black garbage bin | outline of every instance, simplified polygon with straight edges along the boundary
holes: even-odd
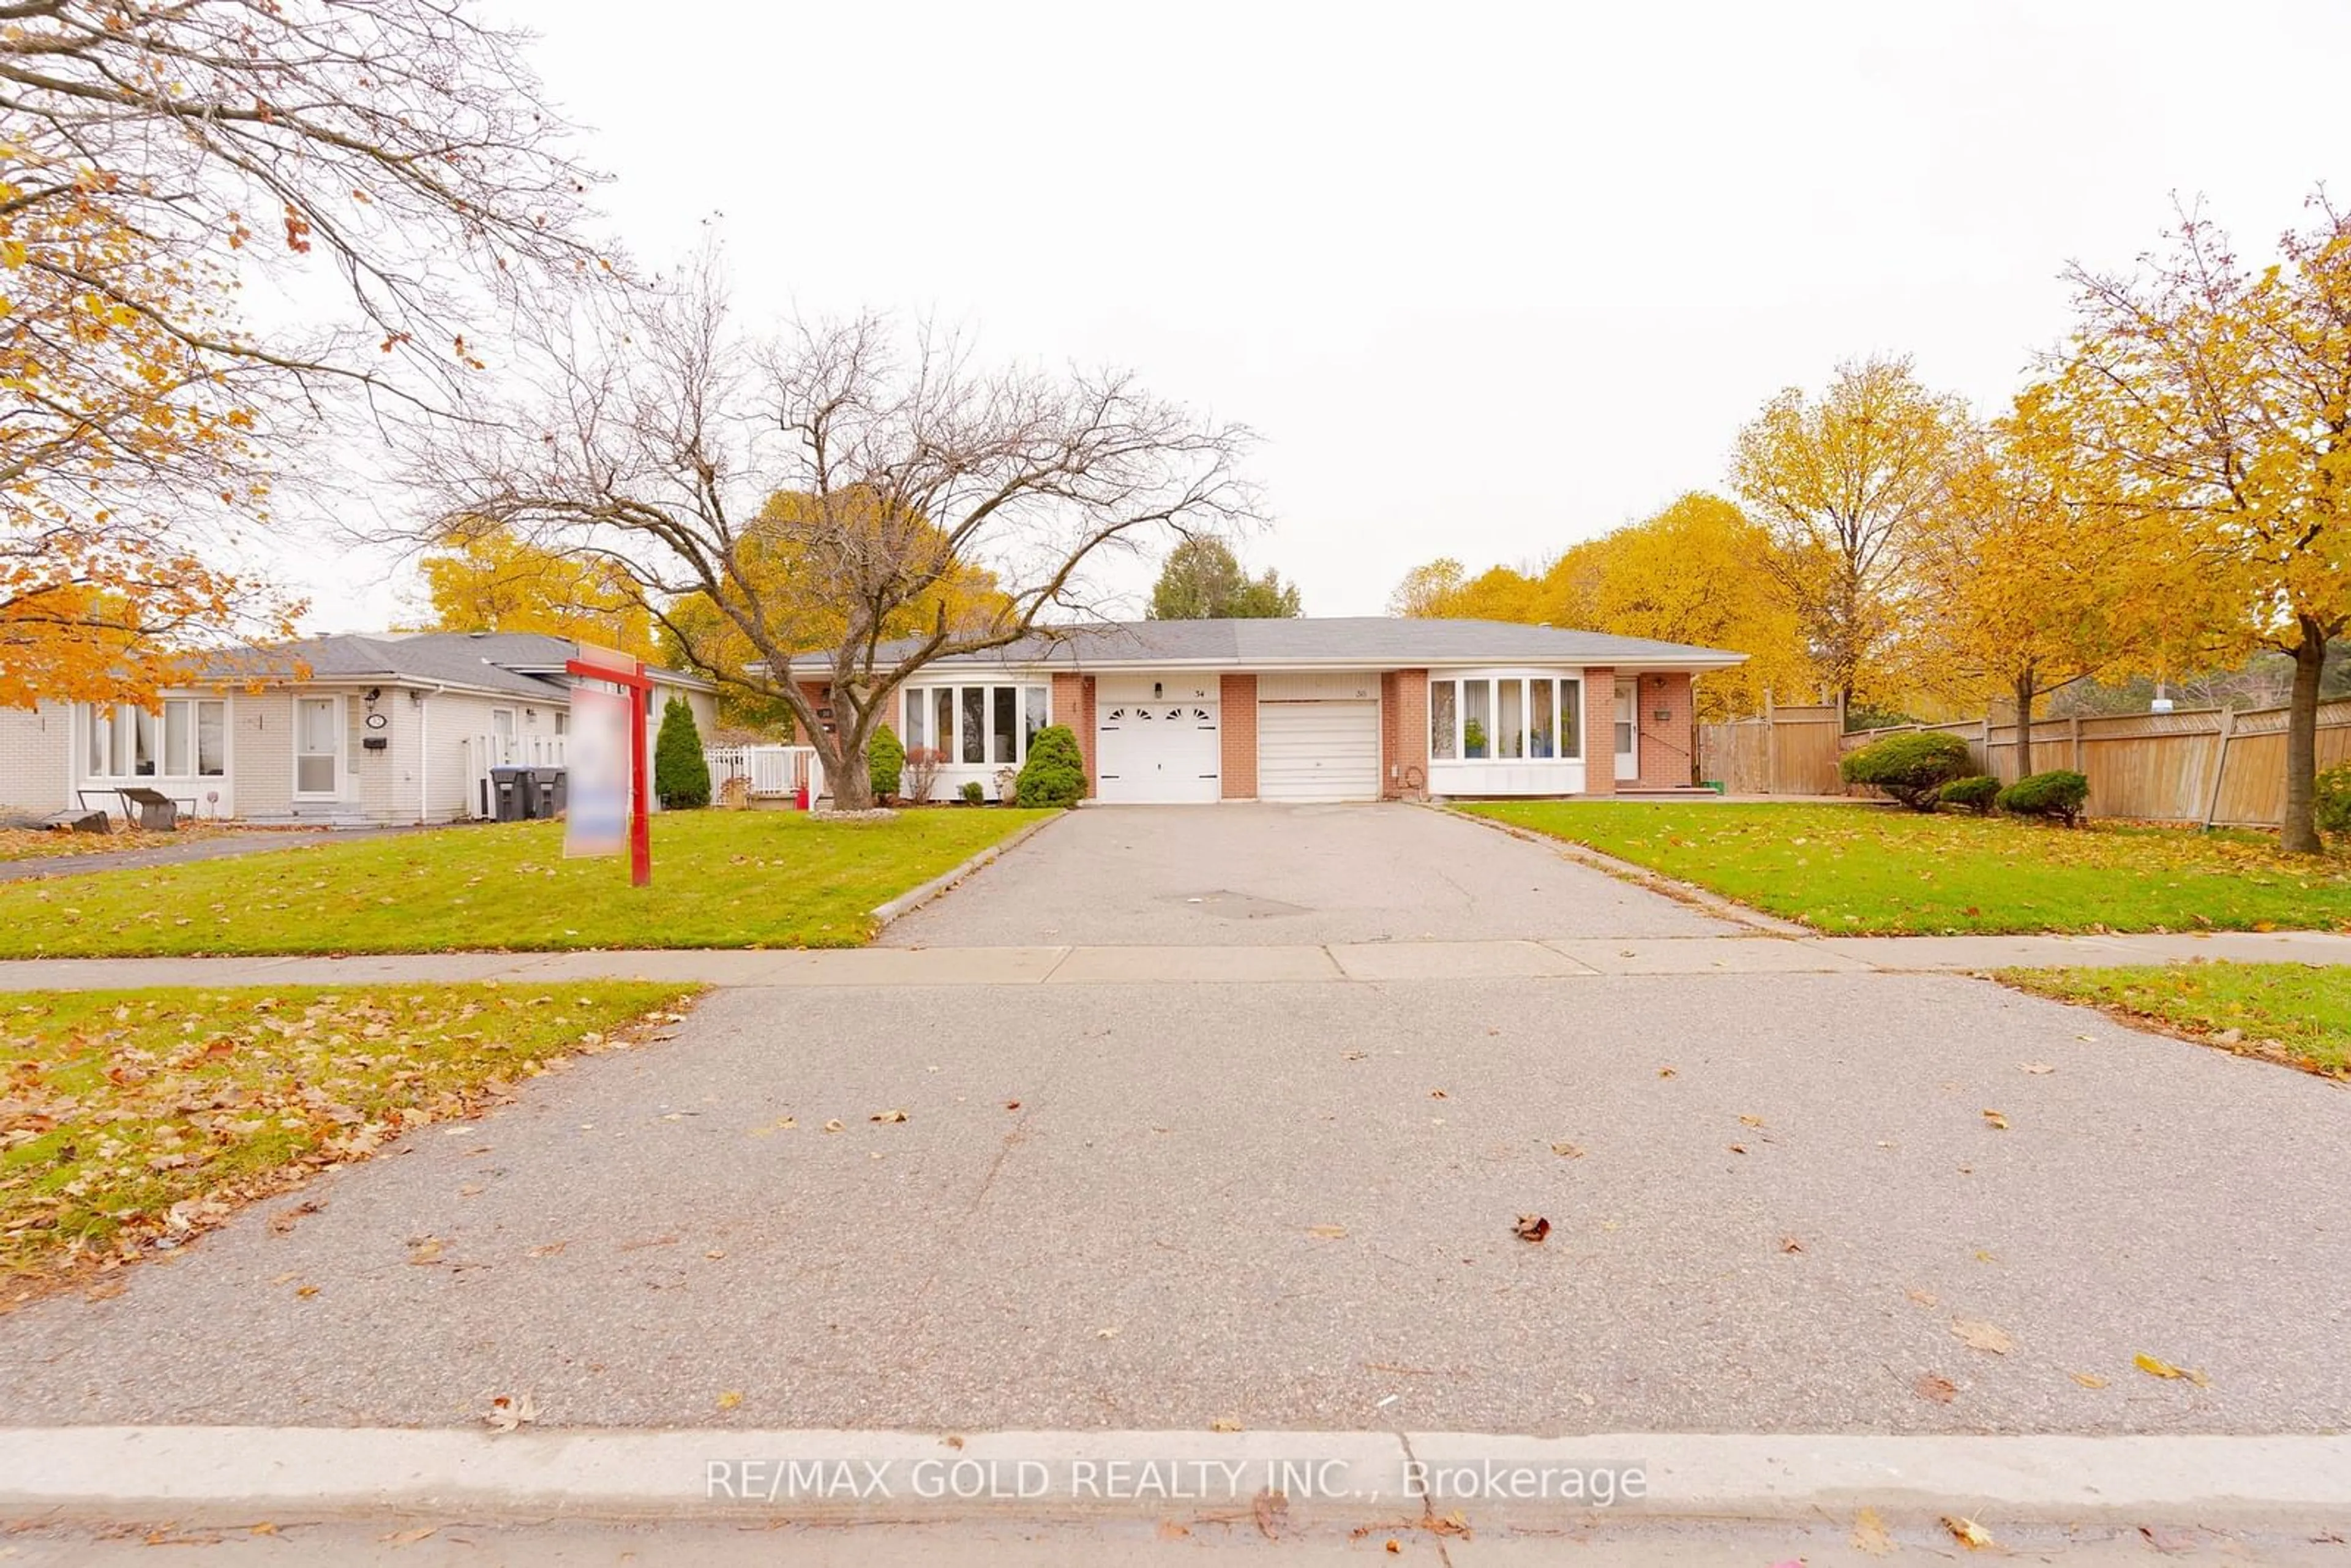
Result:
[[[494,820],[503,822],[524,821],[529,816],[530,794],[528,781],[531,770],[518,766],[502,765],[490,768]]]
[[[567,769],[561,767],[541,768],[534,770],[532,801],[535,816],[550,819],[563,816],[568,805]]]

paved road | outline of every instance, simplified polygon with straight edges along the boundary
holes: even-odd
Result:
[[[883,937],[888,946],[1161,945],[1307,945],[1374,941],[1709,935],[1743,929],[1632,886],[1541,847],[1447,814],[1405,805],[1236,805],[1081,809],[1016,847],[946,898],[895,923]]]
[[[321,1209],[277,1233],[274,1203],[100,1302],[57,1299],[0,1320],[0,1422],[472,1423],[494,1395],[532,1394],[543,1424],[963,1427],[1414,1427],[1438,1430],[2316,1431],[2351,1424],[2351,1097],[2326,1082],[2112,1026],[2094,1016],[1959,977],[1856,974],[1265,985],[722,991],[674,1042],[587,1061],[476,1127],[426,1130],[402,1151],[315,1185]],[[1991,1323],[2013,1343],[2005,1354],[1962,1344],[1954,1320]],[[2141,1352],[2206,1374],[2204,1386],[2134,1371]],[[1552,1221],[1541,1246],[1510,1236],[1522,1211]]]

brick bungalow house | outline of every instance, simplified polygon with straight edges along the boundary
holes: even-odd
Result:
[[[1079,738],[1094,799],[1104,803],[1368,800],[1422,797],[1599,796],[1689,789],[1694,783],[1693,679],[1743,662],[1742,653],[1552,627],[1479,621],[1368,617],[1118,622],[1043,632],[1000,650],[927,664],[898,694],[889,720],[905,745],[945,751],[935,795],[943,799],[974,779],[993,796],[998,773],[1025,761],[1029,737],[1049,723],[1069,724]],[[828,662],[813,657],[792,666],[821,706]]]

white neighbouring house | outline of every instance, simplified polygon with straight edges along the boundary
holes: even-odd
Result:
[[[945,753],[933,794],[944,800],[973,781],[993,797],[998,773],[1025,762],[1029,738],[1048,723],[1071,726],[1083,752],[1092,800],[1109,804],[1204,803],[1223,800],[1340,801],[1428,797],[1590,796],[1689,790],[1695,785],[1694,679],[1744,662],[1740,653],[1588,632],[1478,620],[1363,618],[1115,622],[1043,631],[997,651],[939,660],[919,670],[894,696],[889,719],[904,745]],[[829,703],[829,659],[807,655],[790,668],[821,711]],[[881,649],[883,666],[908,650],[903,643]]]
[[[272,824],[384,826],[462,821],[491,814],[487,769],[499,764],[562,765],[574,679],[563,668],[578,646],[567,639],[532,633],[425,633],[319,636],[283,644],[226,651],[204,658],[185,685],[163,693],[157,710],[44,701],[33,709],[0,710],[0,809],[23,816],[117,806],[115,789],[142,786],[178,800],[183,817]],[[648,727],[648,756],[668,698],[684,697],[705,737],[716,721],[716,685],[696,675],[656,669]]]

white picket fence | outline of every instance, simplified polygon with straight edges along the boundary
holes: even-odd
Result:
[[[751,798],[792,799],[805,787],[811,804],[823,793],[822,768],[813,747],[776,745],[726,747],[705,749],[705,758],[710,771],[714,800],[718,799],[727,779],[745,779]]]
[[[491,768],[501,766],[564,767],[566,736],[536,733],[505,737],[482,734],[463,738],[466,789],[465,798],[468,815],[476,820],[486,820],[496,815],[495,795],[491,788]]]

